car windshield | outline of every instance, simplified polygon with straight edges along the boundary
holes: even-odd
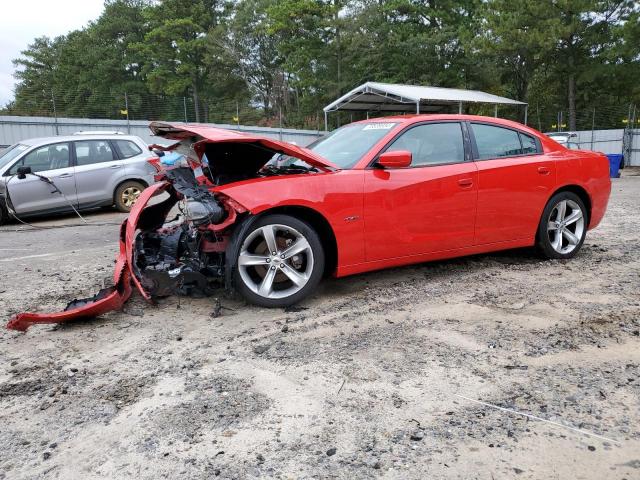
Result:
[[[334,131],[327,136],[320,139],[315,142],[308,147],[316,153],[329,160],[340,168],[345,169],[352,168],[362,157],[366,153],[398,123],[390,122],[372,122],[361,124],[353,124],[342,127]]]
[[[0,168],[3,167],[12,161],[23,152],[28,149],[27,145],[18,144],[14,144],[14,145],[6,149],[0,153]]]

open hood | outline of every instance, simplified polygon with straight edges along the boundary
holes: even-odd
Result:
[[[180,140],[195,137],[198,144],[227,143],[241,143],[256,144],[275,153],[279,153],[295,157],[312,166],[326,170],[338,170],[337,166],[308,149],[285,142],[257,135],[199,124],[153,122],[148,126],[154,135],[167,139]],[[204,151],[204,147],[196,150],[200,156]]]

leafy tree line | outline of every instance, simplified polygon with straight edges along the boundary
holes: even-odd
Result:
[[[4,108],[5,113],[30,115],[51,114],[54,109],[59,116],[121,117],[128,112],[131,118],[183,120],[196,121],[254,123],[319,128],[322,107],[365,80],[476,89],[528,102],[530,123],[546,131],[561,110],[570,130],[591,122],[591,107],[601,106],[598,128],[619,127],[626,105],[640,102],[640,6],[633,0],[277,0],[106,0],[103,14],[85,28],[57,38],[38,37],[15,61],[17,82],[14,101]],[[470,112],[492,114],[481,107],[467,106]],[[344,115],[335,121],[349,121]]]

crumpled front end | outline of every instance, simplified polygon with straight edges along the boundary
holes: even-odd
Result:
[[[200,125],[154,122],[150,126],[153,133],[167,140],[178,141],[167,147],[152,145],[159,155],[172,154],[164,161],[160,158],[149,161],[158,170],[157,183],[144,190],[121,228],[120,249],[114,275],[114,286],[100,291],[94,297],[71,301],[62,312],[48,314],[36,313],[20,313],[9,321],[7,328],[24,331],[32,324],[65,322],[74,319],[94,317],[121,308],[130,296],[133,284],[147,301],[175,294],[198,296],[208,295],[221,286],[230,287],[232,266],[226,252],[233,247],[231,237],[251,212],[219,190],[221,186],[232,183],[283,175],[305,175],[333,171],[336,167],[310,150],[272,139]],[[166,198],[154,199],[161,194]]]
[[[121,309],[132,293],[132,282],[146,300],[150,301],[173,294],[199,295],[210,295],[215,287],[224,285],[224,271],[225,253],[230,228],[244,209],[236,203],[220,194],[215,194],[197,182],[193,171],[189,168],[177,168],[163,171],[160,175],[161,181],[144,190],[120,230],[120,247],[114,274],[114,286],[100,290],[94,297],[72,300],[62,312],[50,313],[20,313],[9,320],[7,328],[25,332],[31,325],[41,323],[59,323],[77,319],[96,317],[107,312]],[[164,199],[151,203],[152,199],[162,194],[166,194]]]

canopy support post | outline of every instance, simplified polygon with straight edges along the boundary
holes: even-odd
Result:
[[[461,114],[462,114],[462,107],[463,109],[462,104],[463,106],[462,102],[459,102],[458,107],[459,105],[458,113]]]
[[[498,118],[498,104],[495,104],[494,111],[494,117]]]
[[[325,110],[324,114],[325,132],[328,131],[328,112],[326,111]]]
[[[528,115],[528,105],[525,105],[524,118],[524,124],[527,125]]]
[[[416,104],[416,114],[420,114],[420,101],[417,101]]]

